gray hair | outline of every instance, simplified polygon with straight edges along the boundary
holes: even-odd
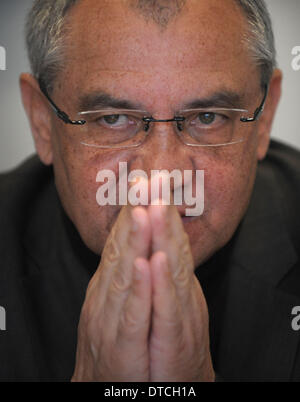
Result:
[[[276,55],[275,42],[271,19],[266,4],[264,0],[236,0],[243,10],[249,25],[249,36],[245,33],[244,40],[250,50],[255,63],[261,68],[261,83],[262,87],[269,83],[273,72],[277,66]]]
[[[26,27],[26,42],[29,59],[33,75],[44,82],[49,92],[53,89],[56,76],[63,66],[63,62],[65,41],[64,38],[65,22],[68,11],[81,0],[35,0],[33,6],[28,15]],[[271,19],[264,0],[235,0],[242,9],[249,23],[249,31],[245,33],[244,40],[251,51],[252,56],[255,62],[261,69],[261,82],[262,86],[266,85],[269,81],[276,66],[276,54]],[[151,0],[151,3],[158,9],[158,4],[163,0]],[[138,0],[140,10],[145,0]],[[164,4],[170,0],[164,0]],[[146,9],[142,10],[145,14]]]

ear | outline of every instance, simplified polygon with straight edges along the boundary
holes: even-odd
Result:
[[[262,160],[266,155],[269,146],[270,140],[270,136],[273,122],[274,118],[281,95],[282,72],[278,69],[275,69],[272,76],[269,87],[269,90],[264,110],[258,122],[258,135],[257,158],[258,160]]]
[[[44,96],[41,92],[37,80],[30,74],[21,74],[20,79],[20,86],[23,104],[30,123],[31,129],[35,144],[35,147],[41,161],[47,165],[51,165],[53,160],[53,156],[51,138],[51,115],[49,106]]]

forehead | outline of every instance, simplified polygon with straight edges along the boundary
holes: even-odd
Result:
[[[71,10],[69,17],[70,35],[68,42],[67,61],[66,66],[75,82],[87,86],[101,85],[111,86],[110,80],[118,86],[117,81],[128,82],[128,86],[144,83],[154,86],[158,85],[169,90],[173,82],[184,82],[186,87],[200,81],[202,87],[209,87],[217,82],[230,83],[237,86],[247,82],[249,73],[254,69],[243,39],[247,31],[247,23],[242,12],[234,0],[189,0],[179,14],[171,18],[167,26],[163,28],[150,19],[146,20],[145,16],[131,6],[131,0],[83,0]]]

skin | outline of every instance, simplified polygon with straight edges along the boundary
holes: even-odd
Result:
[[[78,128],[66,125],[55,116],[31,75],[21,75],[21,87],[24,105],[29,118],[38,154],[43,162],[54,166],[56,185],[65,210],[77,228],[85,244],[96,253],[103,253],[100,265],[89,285],[80,318],[76,365],[73,380],[120,381],[204,381],[215,380],[209,349],[208,318],[206,303],[200,285],[194,275],[194,269],[229,241],[245,213],[252,191],[258,161],[264,159],[269,143],[269,136],[281,89],[281,71],[275,70],[272,79],[264,113],[258,122],[239,125],[244,141],[236,145],[212,148],[194,148],[183,145],[169,123],[155,124],[143,145],[133,150],[107,150],[85,147],[77,141]],[[260,70],[253,62],[249,52],[241,40],[248,26],[241,11],[233,1],[207,0],[190,0],[180,13],[163,29],[154,23],[146,20],[123,1],[86,0],[75,6],[69,14],[70,34],[64,67],[58,76],[52,96],[56,103],[71,116],[77,116],[79,96],[100,89],[118,98],[125,98],[137,103],[157,119],[173,118],[175,112],[195,98],[206,97],[222,89],[234,91],[242,95],[241,107],[253,112],[260,103],[263,95],[260,85]],[[120,161],[128,163],[128,170],[142,169],[150,176],[151,169],[205,170],[205,210],[203,215],[183,222],[175,206],[125,207],[113,206],[99,207],[94,200],[99,185],[96,181],[97,172],[102,169],[112,169],[118,178],[118,165]]]

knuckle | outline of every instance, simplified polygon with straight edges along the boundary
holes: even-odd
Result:
[[[131,281],[129,279],[124,273],[120,272],[118,272],[118,273],[114,275],[112,279],[111,284],[110,291],[111,289],[112,294],[117,295],[121,294],[126,293],[130,290],[131,285]]]
[[[174,279],[177,285],[183,288],[186,288],[190,286],[190,277],[189,273],[186,268],[185,265],[180,265],[174,275]]]
[[[103,260],[109,264],[110,265],[112,265],[119,261],[120,255],[120,249],[117,241],[115,236],[111,236],[111,237],[108,242],[103,251]]]
[[[188,238],[188,234],[184,233],[184,240],[179,247],[180,252],[177,265],[177,269],[174,274],[174,279],[181,287],[189,286],[191,282],[191,273],[194,269],[193,259]]]
[[[132,311],[125,310],[120,319],[120,331],[121,333],[125,333],[130,336],[134,336],[139,331],[140,327],[140,323],[138,319],[134,314]]]
[[[179,262],[177,269],[174,274],[174,281],[175,281],[177,286],[184,287],[190,286],[191,279],[190,276],[191,276],[185,264],[181,262]]]

